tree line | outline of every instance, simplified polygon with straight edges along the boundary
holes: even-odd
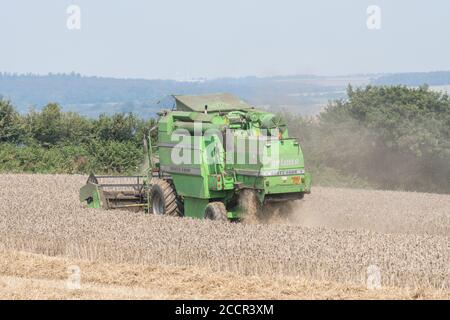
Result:
[[[11,102],[3,99],[0,103],[0,171],[15,172],[50,173],[87,173],[91,172],[108,173],[133,173],[138,170],[143,160],[143,141],[146,130],[153,124],[153,120],[142,120],[132,113],[117,113],[111,116],[104,114],[95,119],[85,117],[73,112],[63,112],[58,104],[52,103],[45,106],[41,111],[31,110],[23,115],[17,112]]]
[[[450,193],[450,100],[447,94],[432,91],[426,86],[411,88],[403,86],[369,86],[362,88],[348,87],[346,99],[331,101],[318,116],[309,117],[284,114],[289,127],[290,134],[299,138],[304,152],[307,169],[312,172],[315,184],[339,186],[368,187]],[[144,120],[132,113],[117,113],[113,115],[101,115],[97,118],[88,118],[72,112],[63,112],[58,104],[50,103],[40,111],[32,110],[25,114],[19,114],[10,101],[2,99],[0,103],[0,171],[7,172],[80,173],[102,173],[125,174],[139,172],[144,158],[143,139],[146,130],[152,126],[155,120]]]

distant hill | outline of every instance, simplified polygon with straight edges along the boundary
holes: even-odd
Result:
[[[373,84],[380,85],[398,85],[415,86],[419,86],[425,84],[432,86],[441,86],[450,84],[450,71],[437,71],[433,72],[420,72],[404,73],[386,74],[379,77],[373,81]]]
[[[122,79],[99,77],[86,77],[78,74],[20,75],[2,73],[0,77],[0,94],[11,100],[20,112],[26,112],[31,105],[38,109],[50,102],[56,102],[63,106],[64,110],[77,111],[88,116],[96,116],[101,113],[128,112],[133,111],[145,118],[152,116],[162,106],[156,103],[169,94],[197,94],[217,92],[230,92],[246,100],[251,104],[260,107],[280,109],[289,109],[303,114],[314,113],[331,99],[345,97],[345,89],[349,82],[355,84],[367,83],[369,79],[365,76],[347,77],[323,77],[304,75],[294,76],[261,78],[257,77],[231,78],[185,81],[165,80]]]
[[[186,81],[166,80],[124,79],[101,77],[87,77],[75,73],[67,74],[51,74],[45,75],[0,73],[0,96],[10,99],[20,112],[25,112],[32,106],[39,109],[50,102],[57,102],[67,111],[75,111],[90,117],[95,117],[102,113],[111,114],[117,112],[136,112],[140,117],[147,118],[154,116],[155,112],[163,107],[172,106],[156,103],[170,94],[196,94],[222,92],[230,92],[242,98],[254,106],[276,110],[284,109],[301,114],[315,114],[329,102],[327,101],[346,97],[345,90],[349,83],[355,86],[362,86],[371,83],[377,85],[383,85],[402,84],[410,86],[417,86],[426,83],[432,86],[450,85],[450,72],[440,71],[439,72],[338,76],[333,77],[306,75],[263,77],[224,78],[207,80],[203,79]]]

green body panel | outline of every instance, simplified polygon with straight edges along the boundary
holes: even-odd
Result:
[[[82,202],[87,201],[87,204],[89,208],[101,208],[102,204],[100,198],[100,190],[99,190],[97,185],[90,183],[87,184],[81,188],[80,193],[80,201]]]
[[[204,199],[188,197],[184,197],[184,214],[186,217],[199,218],[204,218],[205,209],[209,202],[209,199]]]
[[[204,177],[200,176],[195,176],[179,174],[172,174],[172,178],[177,190],[177,194],[184,197],[193,197],[205,199],[209,199],[209,191]]]
[[[101,208],[100,194],[98,189],[93,193],[92,202],[90,203],[88,203],[88,207],[91,208]]]

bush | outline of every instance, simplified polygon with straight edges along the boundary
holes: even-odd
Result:
[[[450,102],[447,95],[430,91],[425,87],[414,89],[401,86],[391,87],[377,87],[369,86],[363,89],[348,88],[348,100],[331,102],[318,118],[308,119],[288,117],[292,135],[300,138],[303,147],[307,165],[314,171],[325,168],[330,168],[346,177],[357,177],[370,184],[381,188],[450,193]],[[322,174],[320,180],[328,180]]]

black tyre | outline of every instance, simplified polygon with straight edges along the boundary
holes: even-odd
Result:
[[[228,220],[227,215],[227,211],[225,206],[224,203],[220,202],[210,202],[207,206],[205,210],[205,218],[207,219],[221,221],[226,221]]]
[[[152,210],[154,214],[162,215],[177,216],[183,216],[182,206],[180,201],[174,189],[171,184],[166,181],[161,179],[156,178],[152,180],[152,185],[150,195],[152,206]]]

